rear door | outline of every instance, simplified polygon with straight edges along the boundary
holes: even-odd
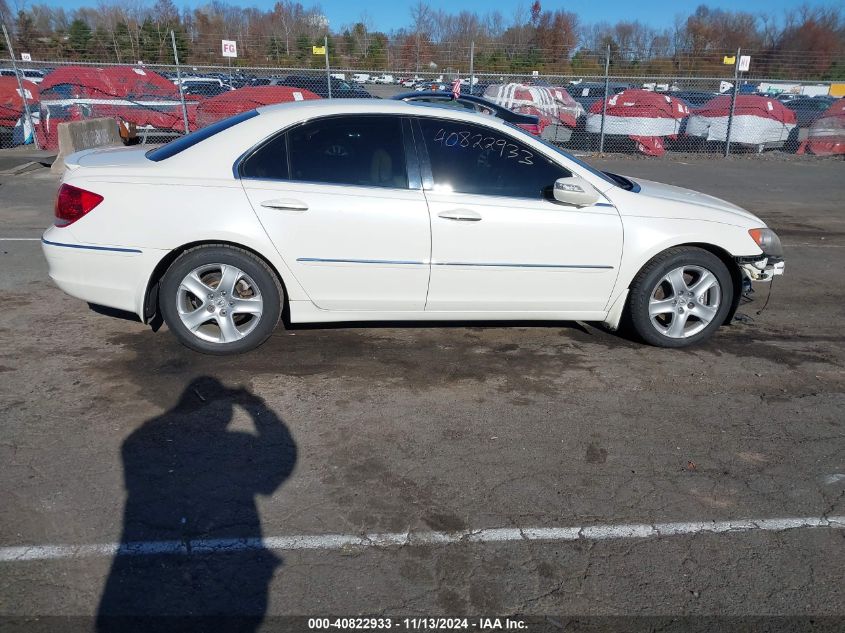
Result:
[[[332,310],[399,311],[424,310],[429,275],[430,227],[426,201],[420,185],[418,162],[410,138],[410,123],[395,115],[345,115],[315,119],[296,126],[268,141],[243,161],[240,168],[243,186],[256,213],[278,250],[314,303],[320,308]]]

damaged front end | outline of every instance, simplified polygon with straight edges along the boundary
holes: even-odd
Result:
[[[750,236],[762,251],[761,255],[740,257],[735,258],[742,273],[742,283],[743,297],[753,292],[752,282],[771,282],[774,277],[784,273],[783,249],[779,238],[775,232],[767,227],[748,230]]]
[[[736,261],[741,272],[741,297],[738,303],[749,303],[754,300],[754,293],[753,282],[767,282],[771,283],[774,277],[784,273],[784,261],[782,257],[758,256],[751,257],[737,257]],[[748,322],[752,320],[749,316],[735,312],[733,318],[742,322]],[[760,310],[758,314],[768,305],[768,301],[771,295],[771,285],[768,296],[764,305]]]

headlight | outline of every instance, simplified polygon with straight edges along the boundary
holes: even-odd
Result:
[[[783,249],[779,238],[773,230],[766,228],[749,229],[749,234],[765,255],[776,257],[783,257]]]

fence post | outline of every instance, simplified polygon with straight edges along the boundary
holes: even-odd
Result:
[[[177,49],[175,39],[175,35],[173,30],[171,30],[171,39],[177,74],[178,89],[180,98],[184,126],[186,135],[189,133],[189,125],[183,86],[181,80],[181,75]]]
[[[329,60],[328,46],[327,41],[327,36],[324,36],[324,47],[326,70],[327,84],[328,94],[328,98],[331,99],[332,97],[331,78]]]
[[[724,157],[728,157],[730,150],[732,125],[735,109],[735,104],[738,91],[739,67],[739,63],[741,52],[741,48],[738,48],[735,59],[735,71],[734,84],[732,93],[729,117],[727,127]]]
[[[605,76],[604,97],[602,107],[601,122],[600,137],[599,152],[603,154],[605,130],[605,122],[607,106],[607,102],[609,93],[609,72],[610,50],[610,45],[608,45],[606,53]]]
[[[26,94],[20,74],[18,72],[14,51],[5,24],[2,24],[2,29],[11,60],[14,73],[16,77],[19,90],[23,103],[24,110],[26,118],[32,132],[33,142],[37,150],[41,150],[38,138],[37,133],[27,101]]]
[[[469,71],[470,77],[469,94],[471,95],[475,94],[474,89],[474,41],[472,41],[470,51],[470,60]]]

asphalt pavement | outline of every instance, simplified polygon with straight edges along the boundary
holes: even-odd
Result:
[[[37,239],[50,220],[57,179],[44,168],[0,179],[0,612],[8,624],[69,627],[65,620],[7,619],[69,615],[84,630],[100,615],[182,614],[254,616],[244,628],[283,626],[280,615],[477,615],[552,616],[530,630],[563,630],[572,616],[687,616],[685,631],[702,616],[810,616],[835,628],[844,621],[845,359],[842,326],[845,316],[845,162],[747,157],[730,159],[595,159],[602,168],[698,189],[743,205],[777,229],[786,247],[786,275],[776,280],[766,310],[767,287],[758,287],[758,301],[739,308],[745,319],[721,330],[707,345],[681,351],[650,348],[594,326],[577,323],[474,323],[280,328],[262,348],[240,357],[201,356],[180,346],[166,330],[100,314],[51,285]],[[618,620],[616,630],[631,630],[631,620]]]

